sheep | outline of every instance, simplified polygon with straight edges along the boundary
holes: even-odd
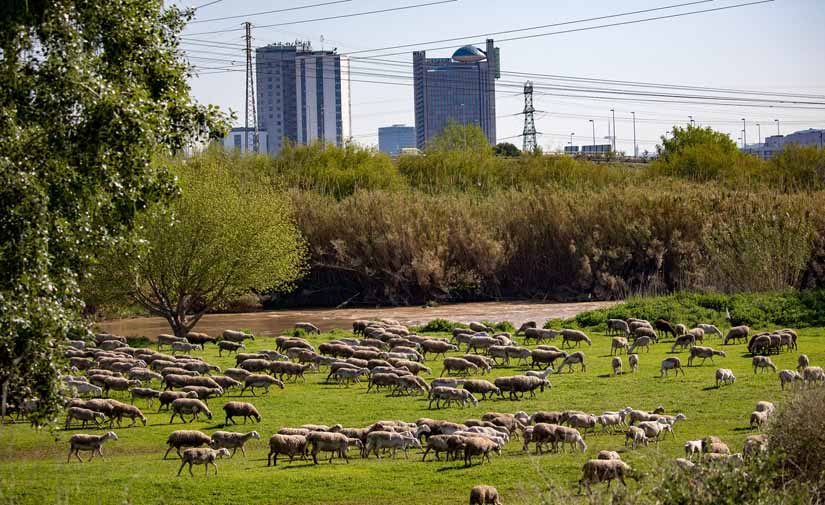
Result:
[[[219,387],[217,388],[212,388],[201,386],[186,386],[181,390],[184,392],[192,392],[196,393],[198,399],[203,400],[208,406],[208,399],[214,397],[223,396],[223,389]]]
[[[485,459],[491,463],[490,452],[494,451],[501,455],[501,447],[491,440],[481,437],[466,437],[464,440],[464,455],[465,467],[471,466],[472,462],[472,456],[478,455],[481,456],[481,463],[482,465]]]
[[[128,391],[130,387],[140,386],[140,381],[127,379],[118,377],[106,376],[103,380],[103,389],[104,395],[108,395],[110,391]]]
[[[643,444],[647,447],[649,440],[644,430],[636,426],[629,426],[625,433],[626,437],[625,444],[626,446],[628,441],[632,441],[632,448],[635,450],[639,444]]]
[[[753,411],[750,416],[750,428],[752,429],[755,427],[759,429],[766,424],[770,416],[771,412],[769,411]]]
[[[117,420],[118,426],[121,425],[122,418],[127,417],[131,419],[132,421],[129,427],[133,426],[139,418],[145,427],[148,420],[147,419],[140,409],[132,405],[122,403],[114,400],[109,400],[113,405],[113,418]]]
[[[193,376],[173,374],[168,375],[164,376],[165,390],[168,390],[174,388],[180,388],[188,386],[199,386],[217,389],[221,388],[215,381],[208,377]]]
[[[694,328],[689,330],[686,334],[688,335],[692,335],[694,338],[694,346],[696,342],[703,343],[705,334],[704,330],[700,328]]]
[[[231,354],[233,352],[237,353],[240,349],[244,349],[246,348],[244,344],[240,342],[235,342],[227,340],[222,340],[218,342],[219,356],[222,356],[222,352],[226,351]]]
[[[807,355],[805,354],[799,354],[798,359],[797,369],[800,373],[804,369],[810,366],[809,359]]]
[[[677,333],[675,329],[672,324],[668,321],[663,319],[659,319],[654,322],[654,326],[656,330],[660,332],[660,334],[670,334],[674,339],[677,338]]]
[[[629,354],[628,357],[628,362],[632,372],[634,373],[637,371],[639,362],[638,359],[639,359],[637,354]]]
[[[677,336],[672,347],[671,352],[676,352],[676,348],[679,347],[683,350],[686,347],[693,347],[695,340],[695,336],[689,333],[678,337]]]
[[[674,326],[675,332],[677,337],[683,335],[687,333],[687,329],[685,325],[680,323],[681,324],[677,324]]]
[[[607,334],[610,335],[614,334],[618,332],[625,336],[629,336],[630,332],[628,323],[623,320],[619,319],[608,319],[606,325],[607,323]]]
[[[611,355],[618,354],[623,350],[627,353],[629,346],[627,338],[623,337],[614,337],[611,342]]]
[[[722,333],[717,326],[710,324],[697,324],[696,327],[702,329],[706,335],[715,334],[722,338]]]
[[[622,361],[620,357],[616,356],[612,358],[611,363],[612,371],[612,375],[615,376],[622,373]]]
[[[171,343],[172,355],[179,353],[190,354],[194,350],[200,349],[202,347],[198,344],[193,344],[186,341],[177,341]]]
[[[172,343],[177,342],[186,342],[186,338],[167,334],[160,334],[157,338],[157,349],[160,350],[162,346],[171,346]]]
[[[562,333],[558,330],[548,329],[535,328],[531,328],[524,331],[524,340],[525,344],[529,344],[529,340],[533,339],[539,344],[542,340],[550,340],[554,339]]]
[[[621,426],[624,424],[623,419],[623,415],[620,413],[605,413],[601,415],[596,417],[596,422],[602,426],[602,432],[607,431],[612,431],[612,427],[617,426]]]
[[[459,402],[463,409],[469,401],[474,406],[478,405],[478,400],[474,397],[470,391],[446,387],[437,387],[431,389],[429,397],[430,398],[428,408],[431,409],[434,400],[436,403],[436,408],[440,408],[441,399],[445,401],[448,408],[452,402]]]
[[[483,332],[492,333],[493,329],[486,325],[482,323],[476,322],[472,322],[468,323],[469,328],[474,331],[477,332]]]
[[[142,382],[150,382],[153,380],[162,381],[163,377],[161,374],[157,373],[145,368],[132,368],[128,373],[128,378],[132,380],[138,380]]]
[[[620,456],[617,451],[602,450],[597,454],[597,459],[602,460],[621,460]]]
[[[657,421],[644,421],[639,423],[638,428],[644,430],[646,436],[650,439],[655,439],[658,448],[659,439],[662,433],[669,430],[673,434],[671,426],[666,424],[660,423]]]
[[[241,383],[245,380],[246,377],[253,373],[249,371],[241,368],[229,368],[224,371],[224,374],[232,379]]]
[[[67,416],[65,425],[65,429],[69,429],[72,420],[75,419],[81,421],[82,423],[81,427],[85,429],[87,422],[94,422],[96,426],[100,426],[100,424],[105,418],[104,414],[91,410],[80,407],[70,407],[67,412]]]
[[[480,394],[482,400],[486,400],[486,394],[495,394],[500,395],[501,393],[500,389],[491,382],[484,380],[466,380],[463,384],[463,388],[471,392],[471,393]]]
[[[702,448],[704,454],[730,454],[730,450],[728,446],[720,441],[716,441],[711,443],[706,443],[706,439],[703,439],[703,444]]]
[[[752,435],[747,437],[743,445],[743,456],[747,458],[755,456],[761,453],[767,452],[768,448],[768,435],[764,434]]]
[[[534,349],[531,354],[531,367],[536,367],[536,365],[544,365],[545,370],[553,367],[554,362],[558,359],[564,360],[568,355],[568,353],[561,351],[557,351],[546,349]]]
[[[185,335],[186,339],[189,343],[199,345],[202,351],[206,343],[216,343],[217,339],[208,335],[204,333],[194,332],[190,332]]]
[[[372,451],[376,456],[380,460],[379,449],[392,449],[392,458],[395,459],[397,449],[403,449],[406,457],[408,457],[408,448],[411,446],[421,448],[420,442],[412,435],[408,433],[398,433],[378,430],[368,433],[366,439],[365,454],[369,455]]]
[[[184,418],[184,414],[192,414],[192,418],[189,422],[193,422],[201,412],[205,414],[208,419],[212,419],[212,413],[204,403],[197,399],[189,398],[180,398],[173,401],[171,405],[171,409],[173,413],[170,419],[170,424],[174,421],[175,417],[179,416],[183,422],[187,422]]]
[[[212,376],[211,379],[213,380],[225,391],[231,388],[238,388],[242,387],[242,383],[230,377],[226,376]]]
[[[445,373],[455,372],[468,375],[472,372],[477,371],[478,367],[474,364],[462,358],[452,357],[448,357],[443,360],[443,369],[441,375]]]
[[[587,335],[582,332],[578,330],[568,329],[563,329],[561,333],[562,337],[562,348],[566,344],[575,342],[577,347],[581,346],[581,342],[585,342],[589,345],[592,345],[592,341]]]
[[[573,373],[573,364],[581,364],[582,372],[586,372],[585,356],[583,352],[577,351],[565,357],[562,362],[559,368],[557,373],[561,373],[565,365],[568,366],[570,373]]]
[[[378,392],[381,387],[386,387],[388,386],[394,388],[399,384],[399,376],[394,373],[374,373],[369,376],[367,392],[370,392],[374,386]]]
[[[459,350],[457,346],[441,340],[430,339],[421,342],[422,353],[425,359],[428,353],[434,353],[436,357],[440,354],[442,356],[447,352]]]
[[[210,374],[211,371],[220,372],[221,371],[220,367],[205,362],[199,361],[191,361],[184,364],[183,367],[185,369],[191,371],[199,372],[201,374]]]
[[[278,455],[283,454],[289,457],[290,464],[296,456],[300,456],[304,460],[307,455],[307,439],[305,435],[295,435],[277,434],[270,437],[269,442],[270,451],[267,460],[267,466],[277,466],[277,459]]]
[[[212,434],[210,445],[211,449],[218,449],[223,448],[228,449],[232,449],[231,457],[233,457],[239,447],[240,448],[244,457],[246,457],[244,446],[249,439],[253,439],[260,440],[260,436],[257,431],[253,431],[246,433],[242,433],[222,431],[217,431]]]
[[[486,351],[491,347],[499,344],[498,340],[492,337],[488,336],[474,336],[468,341],[466,352],[477,352],[478,349],[482,349]]]
[[[685,457],[691,460],[694,454],[701,455],[702,451],[702,440],[690,440],[685,443],[684,447],[685,451]]]
[[[422,394],[430,392],[430,386],[422,378],[411,375],[409,376],[400,376],[395,390],[393,394]]]
[[[733,373],[731,369],[718,368],[715,373],[716,383],[717,389],[720,385],[720,383],[727,384],[734,384],[736,379],[735,375]]]
[[[158,411],[159,413],[166,405],[168,411],[170,405],[176,400],[180,398],[190,398],[197,399],[198,395],[194,392],[183,392],[169,391],[165,391],[160,393],[159,397],[159,401],[160,405]]]
[[[317,454],[322,451],[331,453],[329,461],[331,463],[334,456],[337,452],[348,464],[347,450],[349,446],[349,440],[346,435],[339,433],[317,432],[312,432],[307,435],[307,441],[311,446],[311,453],[314,464],[318,464]]]
[[[522,399],[525,392],[529,392],[531,397],[535,397],[535,390],[540,388],[540,392],[544,392],[544,387],[551,387],[549,381],[537,377],[527,376],[512,376],[508,377],[497,377],[494,381],[494,385],[500,389],[499,395],[502,396],[504,392],[508,392],[510,400],[516,401],[519,397],[519,392]]]
[[[469,505],[502,505],[497,488],[487,485],[476,485],[471,490],[470,494]]]
[[[779,371],[779,377],[781,384],[781,389],[784,391],[785,384],[789,384],[793,385],[793,383],[799,381],[800,383],[803,379],[799,372],[795,370],[786,370]]]
[[[684,377],[685,373],[681,365],[681,360],[677,357],[673,357],[664,359],[661,364],[660,377],[666,377],[668,370],[672,369],[676,371],[676,375],[677,377],[680,370]]]
[[[551,367],[549,367],[542,372],[530,370],[526,371],[524,375],[546,380],[549,375],[554,373],[556,371]]]
[[[249,403],[233,401],[226,403],[223,407],[226,417],[224,425],[228,425],[231,420],[234,423],[233,417],[238,417],[242,416],[244,420],[244,424],[246,424],[247,418],[254,418],[257,422],[261,422],[261,416],[253,405]]]
[[[702,446],[702,452],[709,452],[713,448],[713,444],[720,444],[724,445],[719,437],[715,436],[706,436],[701,440]]]
[[[432,369],[420,363],[414,361],[404,360],[398,360],[394,362],[391,361],[393,365],[399,368],[406,368],[415,375],[417,375],[422,372],[431,375],[432,373]]]
[[[527,329],[532,328],[536,328],[538,324],[534,321],[527,321],[522,324],[515,333],[516,336],[520,334],[520,333],[524,333]]]
[[[117,436],[114,432],[110,431],[102,435],[76,434],[69,438],[70,448],[67,459],[67,464],[71,459],[73,452],[79,462],[83,462],[79,455],[79,451],[87,451],[91,452],[89,460],[90,462],[96,453],[103,459],[101,448],[104,443],[109,440],[118,440]]]
[[[68,386],[69,389],[72,389],[77,392],[78,395],[91,394],[95,396],[101,396],[103,393],[103,389],[100,387],[89,383],[79,382],[71,382]]]
[[[758,369],[765,369],[770,368],[775,373],[777,369],[770,358],[766,356],[754,356],[752,359],[752,363],[755,375]]]
[[[435,378],[430,383],[430,388],[441,387],[451,387],[456,388],[463,384],[467,379],[455,378]]]
[[[196,430],[177,430],[169,434],[166,442],[168,447],[164,455],[163,459],[167,458],[169,452],[174,448],[180,458],[182,456],[180,450],[183,448],[195,448],[211,444],[211,439],[208,435]]]
[[[563,426],[556,427],[556,434],[563,451],[565,442],[569,443],[573,451],[578,446],[582,453],[586,452],[587,445],[581,435],[576,429]]]
[[[354,368],[347,366],[349,367],[340,368],[331,373],[336,379],[339,384],[345,384],[349,385],[350,382],[360,383],[360,376],[369,374],[369,369],[365,368]]]
[[[653,343],[653,339],[648,336],[640,336],[633,343],[628,350],[628,353],[633,353],[638,348],[644,347],[649,353],[651,343]]]
[[[732,327],[724,338],[723,341],[723,345],[727,345],[729,341],[747,340],[750,330],[748,326],[743,325],[741,326]]]
[[[480,355],[468,354],[464,354],[461,358],[473,364],[478,368],[477,373],[483,373],[481,372],[487,373],[491,372],[494,361],[490,359]]]
[[[597,423],[597,419],[595,416],[588,414],[573,414],[567,418],[566,423],[573,428],[582,429],[585,437],[589,427],[592,431],[595,431],[595,427]]]
[[[229,330],[225,330],[222,334],[223,339],[226,340],[240,343],[247,339],[255,341],[254,335],[245,333],[241,331]]]
[[[529,442],[534,442],[536,447],[536,454],[541,454],[543,445],[552,444],[551,450],[555,451],[559,439],[555,432],[561,427],[556,424],[540,422],[534,426],[525,428],[524,433],[524,441],[523,450],[527,451]]]
[[[807,366],[803,369],[802,374],[805,384],[809,386],[814,385],[818,383],[825,383],[825,371],[820,367]]]
[[[274,385],[284,390],[284,383],[280,380],[267,375],[253,374],[246,377],[244,381],[244,385],[241,391],[241,397],[249,387],[254,397],[255,395],[255,388],[263,388],[265,393],[268,393],[270,386]]]
[[[188,463],[190,476],[194,476],[192,470],[192,466],[201,464],[205,465],[205,474],[208,475],[208,470],[210,463],[215,469],[215,475],[217,475],[217,466],[215,463],[216,458],[229,456],[229,451],[223,448],[219,449],[201,448],[193,448],[183,451],[181,465],[177,474],[178,477],[184,468]]]
[[[308,322],[298,322],[300,323],[295,323],[294,328],[296,330],[302,330],[308,333],[316,334],[320,334],[321,332],[319,328],[313,324]]]
[[[647,338],[654,343],[658,341],[658,337],[655,331],[650,327],[646,326],[636,327],[632,334],[635,341],[636,340],[646,337]]]
[[[726,353],[723,351],[718,351],[713,349],[709,347],[697,346],[693,346],[690,350],[690,355],[688,359],[688,366],[692,366],[693,360],[696,358],[702,358],[702,366],[707,358],[711,359],[712,364],[714,356],[726,357]]]

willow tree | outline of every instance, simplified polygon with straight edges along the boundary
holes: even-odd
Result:
[[[292,218],[290,200],[242,161],[217,152],[178,162],[174,168],[181,190],[180,196],[166,205],[156,205],[139,218],[137,232],[140,247],[130,251],[117,251],[102,265],[105,271],[98,281],[119,289],[153,314],[165,318],[175,334],[181,336],[192,330],[204,314],[239,295],[253,290],[281,291],[289,288],[303,273],[306,246]]]
[[[115,246],[129,232],[138,213],[149,204],[176,193],[175,184],[162,165],[149,164],[156,152],[175,152],[193,141],[222,136],[226,124],[215,109],[198,105],[191,99],[187,82],[190,70],[179,47],[179,34],[190,14],[173,7],[163,9],[161,0],[11,0],[0,2],[0,227],[0,421],[9,404],[37,398],[37,406],[28,417],[37,425],[53,419],[59,405],[60,356],[67,337],[87,335],[78,285],[99,254]]]

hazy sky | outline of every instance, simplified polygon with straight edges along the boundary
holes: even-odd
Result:
[[[825,102],[825,0],[786,0],[669,19],[498,43],[506,37],[543,33],[742,4],[749,0],[715,0],[661,11],[493,36],[501,51],[502,78],[497,83],[497,138],[521,146],[523,96],[519,88],[528,77],[509,73],[529,73],[537,88],[534,98],[539,144],[549,150],[562,148],[575,132],[574,144],[592,144],[593,133],[589,119],[595,119],[597,143],[607,143],[609,109],[616,109],[618,149],[631,153],[633,144],[631,110],[636,112],[636,135],[640,150],[653,150],[661,135],[675,124],[685,124],[691,114],[696,122],[730,134],[735,139],[741,137],[742,117],[747,119],[747,141],[756,142],[759,122],[763,137],[775,133],[778,118],[783,134],[810,127],[825,127],[825,105],[802,105],[823,110],[660,103],[627,96],[603,99],[548,95],[586,94],[590,91],[546,90],[547,85],[607,90],[622,87],[616,84],[557,80],[560,76],[818,95],[812,98],[765,97],[774,100]],[[464,43],[483,41],[488,33],[604,16],[685,3],[690,0],[654,0],[528,1],[460,0],[408,10],[263,28],[258,26],[431,2],[436,0],[353,0],[331,5],[250,17],[256,46],[299,38],[311,41],[316,48],[337,48],[339,53],[470,36],[462,41],[419,45],[430,57],[447,56]],[[373,56],[402,52],[381,58],[399,63],[352,60],[353,81],[387,81],[394,84],[352,82],[352,132],[357,143],[377,145],[377,128],[398,123],[415,124],[411,70],[412,48],[352,55]],[[243,121],[244,73],[209,70],[229,67],[233,61],[243,70],[242,31],[195,35],[201,32],[239,28],[245,17],[190,24],[184,32],[184,47],[191,51],[191,62],[204,68],[191,84],[197,100],[237,111],[239,124]],[[196,21],[321,3],[326,0],[281,1],[245,0],[222,0],[198,10]],[[647,92],[710,95],[709,91],[670,90],[623,87]],[[181,0],[176,4],[187,7],[205,4],[210,0]],[[201,42],[224,43],[225,47],[208,47]],[[450,49],[428,50],[447,45]],[[369,74],[394,75],[389,78]]]

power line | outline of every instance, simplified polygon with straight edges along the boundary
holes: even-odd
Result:
[[[457,2],[459,0],[438,0],[431,2],[397,7],[347,14],[317,18],[264,25],[256,25],[255,28],[259,29],[320,21],[345,18],[382,13],[405,10],[441,4]],[[244,28],[234,28],[232,29],[227,29],[187,34],[189,36],[206,35],[242,31]]]
[[[190,21],[188,24],[202,23],[209,22],[226,20],[230,19],[245,18],[275,13],[299,10],[335,4],[346,3],[353,1],[354,0],[334,0],[326,2],[308,5],[258,12],[239,15],[227,16],[207,19]]]
[[[210,6],[218,3],[224,1],[222,0],[215,0],[211,1],[202,5],[194,7],[193,10],[197,11],[198,10],[202,8]]]

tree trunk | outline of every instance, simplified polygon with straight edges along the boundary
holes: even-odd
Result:
[[[5,420],[7,409],[7,404],[8,390],[9,384],[11,380],[11,375],[4,380],[2,387],[2,394],[0,394],[0,425],[5,424]]]

